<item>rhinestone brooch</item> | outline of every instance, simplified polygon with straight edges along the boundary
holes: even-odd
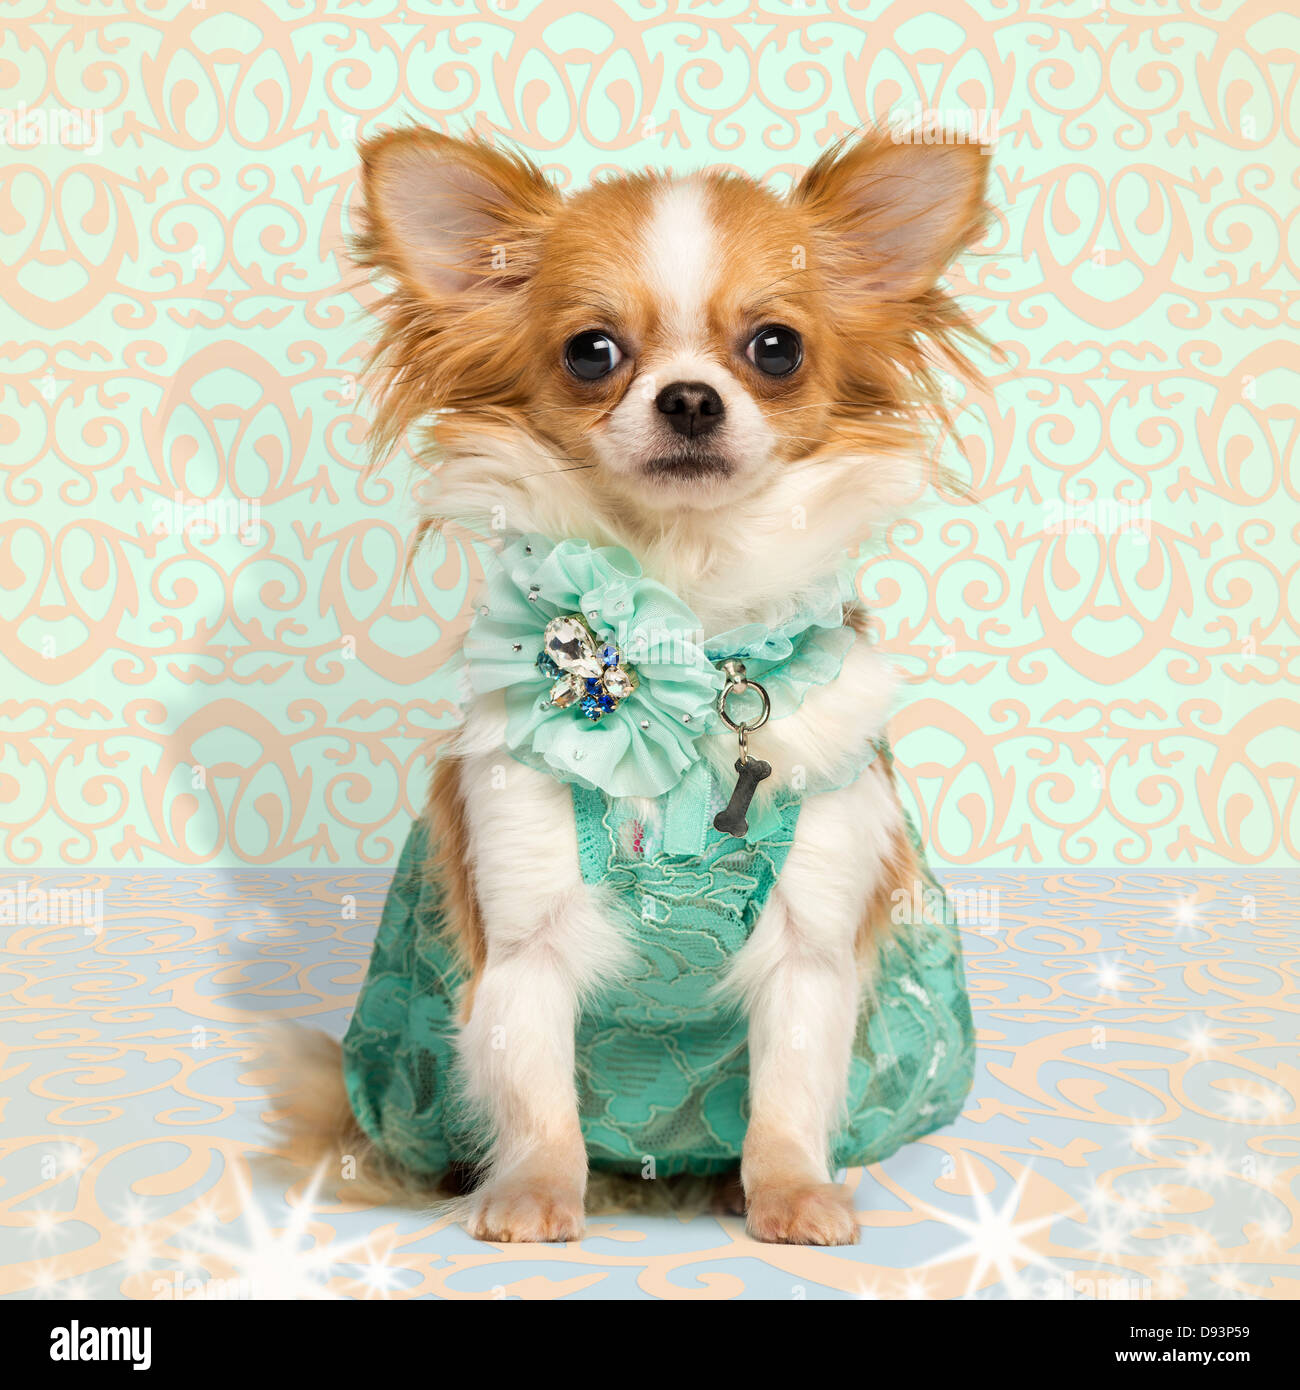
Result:
[[[543,647],[536,660],[538,671],[553,682],[548,704],[561,709],[574,708],[594,724],[611,712],[636,689],[639,682],[635,669],[624,664],[617,644],[610,640],[599,640],[580,614],[558,616],[549,622],[544,630]]]

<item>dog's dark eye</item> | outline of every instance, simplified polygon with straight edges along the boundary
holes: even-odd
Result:
[[[566,344],[565,355],[566,365],[574,375],[584,380],[596,380],[612,372],[622,360],[623,355],[617,344],[606,334],[598,330],[589,330],[576,335]]]
[[[800,337],[794,330],[778,325],[769,325],[759,330],[747,347],[746,356],[765,374],[776,376],[788,375],[798,368],[802,359],[802,345]]]

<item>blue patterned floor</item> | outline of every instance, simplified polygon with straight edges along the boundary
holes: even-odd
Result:
[[[12,1297],[846,1298],[1031,1297],[1075,1298],[1300,1297],[1300,1064],[1297,1051],[1300,874],[1283,872],[948,872],[948,887],[978,892],[992,922],[963,931],[980,1044],[976,1085],[959,1123],[870,1169],[851,1172],[863,1233],[857,1248],[829,1251],[754,1244],[738,1219],[599,1217],[574,1246],[496,1247],[474,1243],[459,1228],[407,1210],[345,1207],[266,1165],[252,1030],[269,1019],[301,1019],[340,1034],[360,983],[388,877],[387,871],[59,872],[0,875],[0,1040],[0,1292]]]

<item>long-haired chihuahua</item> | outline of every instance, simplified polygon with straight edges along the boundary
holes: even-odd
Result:
[[[409,437],[434,489],[429,525],[453,521],[510,541],[522,607],[546,595],[539,538],[658,601],[699,621],[687,661],[716,695],[751,695],[775,665],[732,660],[718,634],[794,634],[851,552],[920,490],[945,371],[971,374],[963,352],[979,333],[939,280],[956,256],[983,234],[987,156],[976,143],[913,144],[876,130],[828,150],[784,194],[733,173],[619,175],[566,195],[529,160],[481,142],[410,128],[375,137],[361,148],[364,221],[357,260],[384,280],[373,439],[380,455]],[[679,739],[660,729],[672,673],[620,650],[601,614],[567,613],[555,595],[538,612],[535,640],[512,642],[543,725],[568,746],[627,717],[626,749],[645,731],[647,765],[665,749],[685,749],[665,778],[707,765],[714,790],[700,793],[718,828],[686,856],[659,819],[657,788],[622,782],[596,806],[617,853],[667,864],[684,924],[670,943],[653,912],[630,914],[616,884],[594,880],[575,809],[575,786],[597,787],[535,738],[522,757],[506,680],[480,682],[433,775],[420,880],[437,885],[437,932],[456,961],[455,1008],[414,1048],[412,1000],[446,986],[446,971],[396,980],[391,962],[418,944],[386,944],[385,1023],[369,1027],[367,1065],[386,1079],[347,1078],[346,1046],[300,1037],[292,1112],[299,1157],[368,1145],[372,1170],[396,1186],[470,1163],[461,1215],[479,1239],[532,1242],[580,1238],[590,1170],[615,1150],[620,1115],[686,1125],[703,1156],[664,1171],[737,1174],[749,1231],[762,1241],[849,1244],[858,1231],[850,1195],[831,1180],[855,1059],[869,1030],[882,944],[913,928],[890,908],[923,871],[882,745],[894,681],[855,604],[843,609],[843,647],[767,719],[700,720]],[[703,960],[722,872],[745,880],[755,909],[735,908],[742,934],[717,949],[711,1009],[692,1016],[692,1036],[707,1053],[710,1029],[727,1044],[706,1085],[675,1028],[670,987]],[[431,1142],[429,1163],[386,1135],[383,1094],[414,1124],[434,1083],[453,1090],[473,1152]],[[582,1020],[629,981],[662,1012],[607,1009],[596,1046]],[[746,809],[776,825],[780,854],[745,840]],[[716,1081],[723,1064],[745,1069],[734,1095]],[[660,1084],[670,1062],[687,1078],[676,1093]],[[744,1123],[728,1163],[727,1123],[738,1114]],[[691,889],[693,866],[716,876]],[[438,1071],[444,1043],[455,1075]]]

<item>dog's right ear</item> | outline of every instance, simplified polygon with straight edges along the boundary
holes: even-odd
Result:
[[[404,129],[376,136],[360,148],[366,229],[358,239],[357,255],[362,264],[390,272],[411,288],[438,299],[509,289],[525,280],[535,264],[537,237],[561,198],[537,166],[523,156],[496,150],[475,139],[461,140],[423,129]]]

